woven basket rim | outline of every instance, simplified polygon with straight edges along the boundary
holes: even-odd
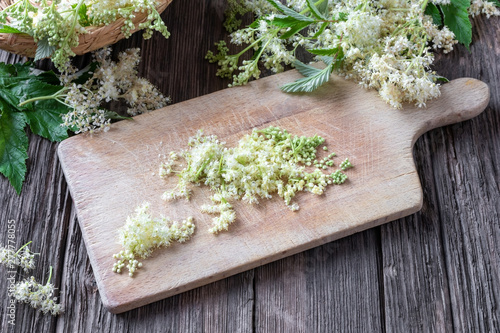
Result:
[[[87,33],[79,35],[79,45],[73,49],[74,54],[81,55],[115,43],[124,37],[121,32],[121,28],[125,19],[121,18],[108,25],[102,26],[93,26],[85,27]],[[34,57],[36,51],[37,45],[32,37],[26,34],[22,34],[0,33],[0,49],[2,49],[20,55],[30,57]],[[138,29],[138,24],[146,20],[147,15],[144,13],[136,13],[136,17],[133,21],[136,27],[130,32],[135,33]],[[161,14],[173,0],[157,0],[156,10]],[[0,0],[0,9],[6,8],[3,6],[12,2],[10,1]]]

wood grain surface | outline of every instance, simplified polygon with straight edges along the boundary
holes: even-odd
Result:
[[[38,269],[32,273],[39,280],[47,280],[49,264],[54,266],[53,282],[58,286],[65,313],[57,317],[45,316],[22,304],[17,304],[15,325],[10,325],[6,312],[8,297],[0,301],[1,332],[484,332],[500,332],[498,300],[500,296],[500,178],[500,22],[498,18],[477,17],[472,20],[474,34],[470,52],[460,45],[450,54],[437,56],[434,69],[447,78],[473,77],[487,83],[490,89],[491,99],[485,111],[471,120],[433,130],[424,134],[414,144],[413,155],[423,191],[423,208],[417,213],[221,280],[118,315],[111,314],[103,307],[70,194],[56,153],[58,145],[30,134],[30,142],[27,180],[19,197],[5,178],[0,178],[0,243],[7,240],[7,220],[16,220],[17,245],[33,240],[33,249],[39,252]],[[228,82],[215,77],[216,67],[203,59],[206,51],[213,47],[214,42],[226,37],[222,25],[225,0],[202,0],[195,3],[188,1],[173,1],[162,16],[169,26],[172,36],[167,42],[159,36],[144,42],[139,35],[115,45],[114,53],[129,47],[142,47],[141,72],[177,103],[225,88]],[[12,63],[24,60],[4,52],[0,54],[0,60]],[[0,289],[7,291],[6,271],[0,270]]]
[[[279,87],[300,77],[297,71],[288,72],[255,81],[243,87],[227,89],[180,103],[136,117],[131,121],[115,123],[106,135],[78,135],[59,144],[59,157],[77,210],[77,214],[101,296],[106,307],[114,313],[126,311],[270,262],[383,223],[415,213],[422,206],[422,193],[412,154],[413,143],[424,132],[439,126],[469,119],[483,111],[489,100],[489,90],[486,84],[471,78],[456,79],[443,87],[441,97],[429,103],[425,111],[408,105],[401,110],[393,109],[380,99],[376,92],[362,89],[358,84],[336,77],[312,94],[286,94]],[[176,176],[165,182],[157,176],[161,155],[187,148],[188,139],[201,129],[208,135],[215,135],[230,146],[235,146],[238,140],[255,128],[260,129],[271,125],[281,127],[300,136],[320,135],[326,139],[326,145],[338,155],[336,165],[348,157],[356,167],[346,172],[350,180],[342,186],[331,187],[320,197],[301,195],[294,199],[302,208],[297,212],[292,212],[277,198],[270,200],[261,199],[259,205],[234,202],[237,219],[228,231],[215,236],[209,233],[212,216],[200,213],[199,206],[210,202],[208,188],[193,187],[192,199],[166,203],[161,200],[162,193],[176,186]],[[164,215],[178,221],[193,215],[197,226],[196,235],[186,244],[156,251],[154,258],[143,261],[144,267],[131,280],[126,274],[118,275],[111,271],[114,262],[113,255],[121,250],[117,231],[143,202],[150,202],[152,216]]]

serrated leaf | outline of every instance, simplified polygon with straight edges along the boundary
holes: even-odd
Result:
[[[35,57],[35,61],[50,57],[54,53],[56,49],[55,46],[50,45],[47,38],[38,41],[37,46]]]
[[[299,32],[311,24],[311,22],[299,22],[294,26],[290,28],[289,29],[289,30],[282,34],[279,38],[282,39],[287,39]]]
[[[26,123],[25,114],[18,112],[9,112],[4,102],[0,101],[0,108],[2,112],[0,118],[0,173],[7,177],[18,194],[20,194],[26,173],[26,164],[28,145],[28,138],[24,129]]]
[[[82,27],[86,27],[91,25],[91,23],[87,14],[88,9],[85,3],[81,3],[79,9],[77,13],[78,17],[78,21],[79,23]],[[73,4],[72,7],[72,8],[76,8],[77,4]]]
[[[300,61],[296,59],[295,59],[293,63],[293,65],[303,76],[307,77],[315,75],[320,72],[321,72],[321,69],[316,68],[309,65],[307,65]]]
[[[267,0],[267,1],[285,15],[290,16],[300,21],[310,22],[314,22],[314,20],[295,11],[294,10],[287,7],[278,1],[272,0]]]
[[[431,16],[434,24],[438,26],[440,26],[443,24],[441,14],[437,6],[430,2],[427,5],[427,6],[424,13],[427,15]]]
[[[455,34],[455,38],[469,49],[469,46],[472,40],[472,26],[469,18],[468,9],[467,11],[468,6],[457,6],[457,4],[466,3],[470,5],[469,1],[460,0],[456,0],[450,5],[441,5],[441,9],[443,13],[444,19],[444,24]]]
[[[18,34],[22,34],[23,32],[13,27],[5,25],[2,25],[0,28],[0,33],[7,33]]]
[[[49,140],[55,142],[62,141],[68,137],[67,129],[62,126],[63,121],[61,115],[67,113],[69,109],[62,104],[54,100],[42,100],[42,101],[33,102],[35,111],[27,111],[23,112],[25,115],[28,123],[32,132]]]
[[[326,18],[319,10],[313,2],[312,0],[306,0],[307,7],[308,7],[311,12],[313,16],[320,20],[326,20]]]
[[[289,83],[282,86],[281,89],[286,92],[311,92],[315,90],[320,86],[329,81],[332,69],[332,66],[328,66],[314,75],[296,80],[295,82]]]

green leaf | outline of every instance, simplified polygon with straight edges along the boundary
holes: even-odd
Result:
[[[25,114],[18,112],[9,112],[8,107],[4,102],[0,100],[0,108],[2,112],[0,118],[0,173],[7,177],[18,194],[20,194],[22,186],[26,173],[26,164],[28,145],[28,138],[24,129],[26,122]]]
[[[307,7],[308,7],[311,12],[313,16],[320,20],[326,20],[326,18],[319,10],[313,2],[313,0],[306,0]]]
[[[320,4],[316,6],[320,12],[321,12],[324,17],[327,17],[328,15],[328,0],[324,0],[324,1],[320,3]]]
[[[496,0],[491,0],[489,1],[493,3],[498,7],[500,7],[500,1]]]
[[[33,133],[55,142],[62,141],[68,137],[67,129],[62,126],[63,121],[61,115],[67,113],[69,108],[55,100],[43,100],[34,102],[34,111],[27,111],[23,112],[25,115],[28,123]]]
[[[299,13],[289,8],[282,4],[278,1],[272,0],[267,0],[267,1],[285,15],[290,16],[300,21],[310,22],[314,22],[314,19],[310,18]]]
[[[469,46],[472,40],[472,26],[469,17],[468,10],[467,10],[470,5],[470,0],[455,0],[449,5],[441,5],[441,9],[443,13],[444,19],[444,24],[455,34],[455,38],[469,49]]]
[[[315,75],[321,71],[320,69],[307,65],[300,61],[296,59],[295,59],[293,63],[294,67],[304,76],[307,77]]]
[[[249,25],[249,28],[255,29],[259,27],[260,23],[260,20],[262,19],[258,18]]]
[[[427,6],[424,13],[427,15],[431,16],[434,24],[438,26],[440,26],[443,24],[441,14],[437,6],[430,2],[427,5]]]
[[[280,36],[280,39],[287,39],[299,32],[311,24],[311,22],[299,22],[299,23],[292,27],[287,31]]]
[[[451,4],[452,5],[458,8],[459,7],[464,7],[469,8],[471,3],[471,1],[469,0],[450,0]]]
[[[88,8],[85,3],[81,3],[79,9],[77,13],[79,22],[82,27],[86,27],[91,25],[91,22],[87,14]],[[72,7],[74,10],[77,6],[77,4],[73,4]]]
[[[8,33],[19,34],[23,33],[23,32],[13,27],[5,25],[2,25],[0,29],[0,33]]]
[[[39,72],[32,67],[32,62],[23,64],[17,64],[13,65],[0,63],[0,172],[7,177],[18,193],[20,193],[26,172],[26,164],[28,144],[28,139],[24,129],[28,123],[34,133],[54,141],[59,141],[67,137],[67,130],[60,125],[62,121],[60,114],[70,111],[68,107],[52,99],[36,101],[19,107],[21,101],[35,97],[49,96],[62,89],[56,75],[52,72]]]
[[[347,21],[349,15],[348,13],[340,12],[338,14],[337,21]]]
[[[286,92],[311,92],[315,90],[324,83],[328,82],[332,71],[332,66],[331,64],[322,70],[311,76],[299,79],[294,82],[283,85],[281,89]]]
[[[274,15],[276,16],[272,20],[268,20],[269,23],[278,27],[285,28],[291,27],[303,21],[301,21],[289,16],[279,15]]]
[[[48,38],[45,38],[38,41],[37,46],[35,57],[35,61],[50,57],[54,53],[56,49],[55,46],[49,45]]]

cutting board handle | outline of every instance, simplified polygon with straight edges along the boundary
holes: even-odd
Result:
[[[403,112],[409,117],[412,117],[411,123],[415,124],[415,134],[413,142],[424,133],[435,128],[452,124],[470,119],[478,115],[485,109],[489,102],[490,95],[489,88],[487,84],[479,80],[471,78],[459,78],[441,86],[441,97],[427,103],[434,103],[433,110],[441,110],[441,112],[428,112],[424,109],[417,110],[411,109]]]

